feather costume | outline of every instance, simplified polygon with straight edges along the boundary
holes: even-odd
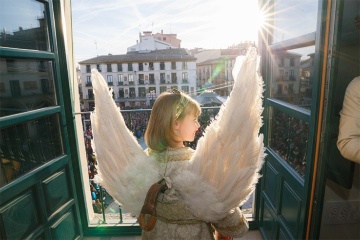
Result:
[[[112,92],[108,90],[107,83],[96,69],[92,69],[92,75],[95,98],[95,110],[91,116],[95,147],[102,184],[115,199],[128,211],[138,217],[147,192],[150,186],[164,177],[169,188],[177,191],[189,209],[195,217],[206,222],[218,222],[229,214],[232,210],[245,202],[254,190],[259,177],[258,172],[262,166],[264,155],[263,136],[258,134],[262,123],[261,115],[262,111],[262,97],[263,85],[262,80],[257,71],[259,60],[255,48],[251,48],[246,57],[238,57],[233,72],[235,81],[233,89],[228,99],[221,107],[217,118],[206,128],[204,136],[199,140],[196,151],[191,153],[186,163],[181,163],[181,171],[177,170],[175,175],[170,178],[161,174],[161,165],[153,155],[146,154],[126,126],[121,114],[112,98]]]

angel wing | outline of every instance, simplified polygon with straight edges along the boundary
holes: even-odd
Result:
[[[92,69],[91,75],[95,98],[95,109],[91,116],[91,120],[93,132],[95,152],[98,160],[98,170],[101,183],[114,198],[128,211],[138,217],[145,199],[147,191],[153,183],[157,182],[160,178],[156,169],[156,161],[152,158],[144,153],[142,148],[133,135],[128,129],[121,114],[112,97],[112,90],[109,90],[107,83],[102,76],[96,69]]]
[[[233,71],[235,82],[230,96],[221,108],[217,117],[206,129],[204,135],[198,142],[197,148],[190,161],[188,169],[174,179],[174,184],[184,198],[187,205],[197,217],[210,222],[215,222],[225,217],[230,210],[243,204],[254,190],[259,177],[258,172],[262,166],[264,155],[263,136],[259,134],[259,130],[262,125],[262,102],[263,82],[257,71],[259,59],[255,48],[251,48],[244,59],[238,58]],[[239,72],[239,63],[243,62]]]

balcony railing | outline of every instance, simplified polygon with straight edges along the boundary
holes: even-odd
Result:
[[[85,85],[87,87],[91,87],[92,86],[92,82],[86,82]]]

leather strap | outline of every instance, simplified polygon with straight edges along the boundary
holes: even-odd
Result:
[[[161,180],[160,182],[153,184],[149,189],[147,193],[145,201],[140,213],[138,220],[140,227],[145,231],[151,231],[154,227],[157,219],[156,218],[156,201],[158,196],[160,192],[164,192],[167,188],[166,184],[161,184]],[[150,215],[148,222],[146,222],[145,214]]]

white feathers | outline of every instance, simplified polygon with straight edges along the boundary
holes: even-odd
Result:
[[[190,165],[187,173],[182,174],[174,183],[184,198],[194,215],[209,222],[216,222],[223,218],[231,209],[244,203],[253,191],[258,180],[259,176],[258,172],[262,166],[264,154],[263,141],[263,136],[259,134],[259,130],[262,124],[261,116],[262,110],[262,100],[263,84],[261,79],[257,72],[257,59],[256,51],[253,47],[244,59],[237,59],[237,65],[242,61],[241,69],[236,65],[233,72],[235,81],[233,89],[230,96],[220,110],[217,119],[208,126],[205,131],[204,137],[199,140],[196,151],[191,159]]]
[[[262,165],[264,156],[263,137],[259,133],[261,123],[263,82],[257,72],[258,64],[258,59],[255,48],[252,48],[244,59],[238,58],[233,71],[235,82],[230,96],[220,110],[217,119],[207,127],[203,138],[198,141],[197,148],[188,165],[187,169],[174,177],[171,182],[173,188],[179,192],[194,215],[199,218],[208,222],[216,222],[223,218],[234,208],[244,203],[253,191],[260,175],[258,173]],[[158,166],[156,160],[146,155],[126,126],[119,110],[112,99],[112,95],[104,79],[94,68],[92,74],[95,99],[95,110],[92,116],[92,123],[94,139],[100,174],[103,179],[102,184],[115,199],[122,204],[125,209],[138,216],[149,187],[160,179]]]
[[[95,110],[91,117],[92,126],[94,138],[95,151],[97,156],[99,169],[98,171],[101,179],[101,183],[114,198],[128,211],[137,217],[145,200],[147,192],[151,185],[159,180],[159,177],[155,160],[147,156],[135,138],[126,126],[120,111],[116,105],[112,98],[112,92],[108,90],[107,83],[96,69],[92,69],[92,83],[94,88],[95,102]]]

